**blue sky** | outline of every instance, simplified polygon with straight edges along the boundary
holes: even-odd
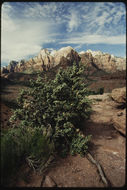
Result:
[[[72,46],[77,52],[84,51],[90,49],[94,51],[98,50],[118,56],[125,57],[126,55],[126,11],[125,4],[121,2],[4,2],[2,5],[2,15],[1,20],[2,24],[1,35],[1,59],[2,65],[6,65],[12,60],[16,60],[27,59],[30,57],[37,55],[42,48],[58,49],[62,47],[68,46]]]

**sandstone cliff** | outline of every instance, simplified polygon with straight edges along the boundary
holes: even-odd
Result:
[[[64,68],[73,64],[74,60],[77,64],[81,59],[81,62],[87,66],[87,68],[93,72],[97,70],[100,70],[112,73],[117,71],[121,71],[126,70],[126,60],[123,58],[116,57],[112,55],[105,53],[100,52],[102,51],[94,51],[88,50],[85,52],[83,51],[79,53],[76,52],[72,47],[68,46],[69,47],[64,47],[56,51],[56,50],[49,52],[48,49],[42,49],[37,56],[36,56],[32,58],[27,61],[26,60],[22,60],[18,62],[14,61],[11,61],[9,65],[5,67],[2,68],[1,71],[4,75],[4,73],[17,72],[28,72],[35,71],[40,70],[38,71],[48,70],[53,67],[60,66]]]
[[[113,72],[111,73],[118,71],[122,71],[126,70],[126,62],[125,58],[116,57],[113,55],[111,55],[107,53],[103,53],[100,51],[96,51],[86,50],[88,51],[84,52],[83,51],[79,53],[80,56],[83,63],[88,65],[89,66],[93,66],[97,69],[103,70],[109,72]]]
[[[49,70],[49,69],[54,67],[58,65],[62,67],[66,67],[73,64],[74,60],[77,64],[79,62],[81,58],[80,57],[78,54],[72,47],[68,46],[60,49],[58,51],[54,50],[55,51],[50,52],[46,49],[42,49],[36,57],[34,57],[27,61],[23,60],[19,61],[21,62],[16,62],[12,61],[8,66],[2,68],[2,73],[18,72],[39,70],[41,71],[45,70]]]

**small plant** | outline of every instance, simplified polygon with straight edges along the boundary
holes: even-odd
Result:
[[[21,129],[17,128],[19,129],[9,129],[6,133],[2,133],[1,136],[1,175],[1,180],[2,184],[6,184],[6,183],[8,180],[10,175],[12,175],[16,170],[16,169],[19,165],[22,159],[22,155],[24,154],[28,139],[26,137],[26,133],[22,133]]]
[[[27,151],[27,155],[28,155],[26,159],[27,159],[28,164],[33,167],[34,170],[37,169],[41,170],[41,168],[53,153],[54,149],[54,145],[52,141],[51,143],[50,140],[47,135],[48,134],[43,135],[43,132],[41,128],[34,128],[33,133],[31,140],[29,144],[29,150]]]
[[[82,156],[84,156],[84,155],[86,152],[88,148],[88,146],[87,145],[90,140],[91,136],[92,135],[87,136],[84,141],[84,136],[79,134],[78,134],[74,136],[71,143],[71,154],[74,155],[78,153],[79,154]]]
[[[92,90],[91,89],[89,93],[92,95],[103,94],[104,92],[104,87],[101,87],[100,89],[99,87],[97,91]]]
[[[99,88],[99,94],[101,94],[101,96],[104,92],[104,87],[100,87],[102,88]]]
[[[17,128],[13,128],[1,134],[1,184],[4,185],[8,183],[10,178],[12,174],[16,173],[17,169],[21,163],[21,162],[25,160],[27,161],[29,165],[32,163],[32,167],[34,168],[39,167],[44,164],[45,161],[47,160],[54,150],[53,144],[51,143],[47,137],[43,135],[42,130],[41,128],[25,128],[20,126]],[[31,159],[31,163],[30,162]]]

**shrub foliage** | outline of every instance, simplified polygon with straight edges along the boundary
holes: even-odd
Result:
[[[8,181],[9,183],[12,175],[12,174],[16,173],[16,171],[24,160],[25,159],[29,162],[28,164],[35,169],[37,168],[46,162],[51,154],[53,153],[54,149],[53,144],[50,143],[46,136],[42,135],[42,128],[30,128],[20,127],[16,128],[12,128],[7,131],[3,131],[1,134],[1,184],[3,185],[7,185]],[[35,161],[38,160],[38,163]]]
[[[54,80],[51,80],[45,77],[43,78],[40,73],[37,80],[31,80],[30,85],[31,88],[25,89],[27,90],[22,90],[18,98],[18,109],[15,110],[14,113],[10,119],[12,123],[13,128],[5,135],[3,135],[2,149],[3,157],[2,165],[4,171],[5,163],[4,165],[5,160],[4,159],[7,146],[8,146],[10,150],[14,149],[14,153],[11,152],[13,162],[17,162],[15,160],[23,155],[30,160],[34,168],[38,168],[42,166],[41,163],[44,163],[49,157],[53,151],[56,153],[60,153],[60,155],[65,156],[69,152],[73,155],[77,153],[84,155],[88,148],[87,144],[91,137],[89,136],[84,137],[82,133],[79,125],[84,119],[88,119],[90,115],[91,109],[91,103],[87,96],[89,95],[89,91],[85,82],[84,73],[84,68],[79,62],[78,66],[75,62],[72,67],[68,67],[65,71],[61,67]],[[21,135],[12,135],[11,130],[19,131]],[[17,155],[19,151],[20,152],[20,156]],[[13,143],[8,143],[11,141]]]
[[[88,119],[90,114],[91,108],[90,100],[88,98],[89,92],[84,81],[83,76],[84,68],[81,64],[77,65],[75,62],[72,67],[68,67],[66,70],[60,69],[56,76],[54,80],[49,80],[45,78],[45,79],[40,76],[35,81],[31,81],[31,88],[26,90],[22,90],[18,100],[20,108],[16,110],[14,114],[11,119],[17,120],[21,120],[21,126],[30,127],[32,128],[37,127],[42,127],[43,131],[47,130],[47,134],[54,143],[56,150],[61,149],[61,140],[65,150],[65,146],[68,152],[71,148],[76,146],[71,146],[74,141],[75,135],[77,138],[81,135],[76,131],[76,128],[79,128],[79,124],[83,119]],[[83,147],[86,145],[86,141],[84,137],[81,137],[85,140],[81,143]],[[74,152],[80,153],[75,150]]]

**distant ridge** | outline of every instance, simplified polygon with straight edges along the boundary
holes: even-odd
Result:
[[[29,61],[24,60],[18,61],[20,62],[15,61],[11,61],[8,66],[6,66],[1,69],[1,73],[3,74],[13,72],[20,72],[35,71],[40,70],[38,71],[48,70],[52,68],[57,66],[61,66],[64,68],[73,64],[73,62],[79,63],[77,62],[81,61],[84,64],[88,65],[93,66],[97,69],[104,70],[104,71],[113,72],[126,70],[126,59],[124,58],[117,57],[113,55],[107,54],[109,53],[104,53],[100,51],[94,51],[90,50],[78,52],[70,46],[66,46],[68,47],[62,47],[62,48],[58,50],[54,50],[42,49],[37,56],[34,57],[28,60]]]

